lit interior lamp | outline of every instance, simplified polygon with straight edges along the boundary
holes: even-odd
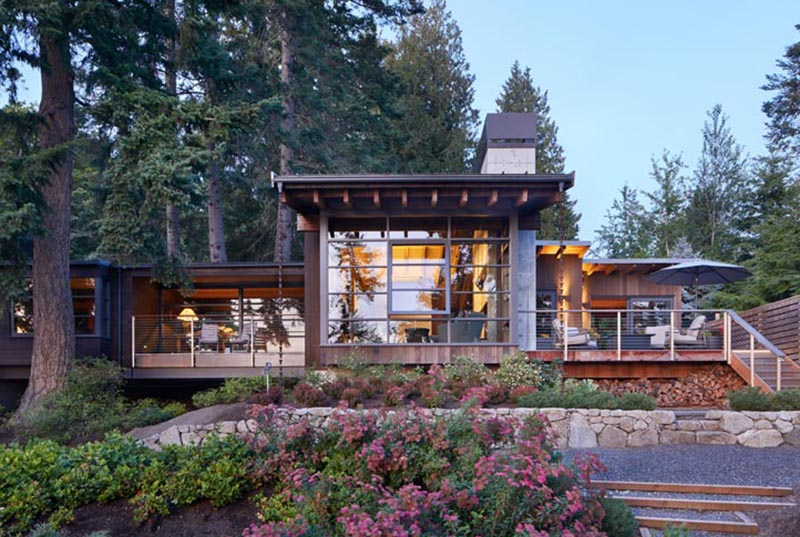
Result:
[[[180,312],[176,319],[187,322],[193,321],[197,321],[200,319],[195,312],[191,307],[184,307]]]

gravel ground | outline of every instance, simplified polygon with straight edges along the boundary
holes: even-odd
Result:
[[[795,496],[780,498],[762,498],[727,496],[714,496],[723,499],[733,499],[767,501],[793,501],[797,503],[800,490],[800,448],[787,447],[759,449],[736,446],[714,446],[680,445],[676,446],[661,446],[645,448],[563,450],[565,458],[569,462],[576,454],[587,452],[597,454],[606,467],[606,471],[593,475],[595,479],[631,481],[698,483],[789,487],[795,490]],[[800,508],[786,508],[750,514],[759,523],[760,535],[785,537],[800,536]],[[647,509],[633,509],[637,514],[675,517],[683,515],[698,519],[737,520],[731,513],[708,512],[658,511]],[[657,495],[689,498],[708,497],[712,496],[690,494],[660,493]],[[715,534],[694,531],[691,535],[710,537]],[[650,495],[635,491],[632,495]]]

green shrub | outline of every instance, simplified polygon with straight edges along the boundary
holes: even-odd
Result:
[[[200,408],[207,407],[219,404],[226,404],[246,401],[250,396],[266,387],[265,379],[259,375],[254,377],[243,377],[226,379],[222,385],[218,387],[196,393],[192,396],[192,402],[194,406]]]
[[[650,411],[656,409],[657,403],[656,399],[645,394],[634,392],[628,392],[630,393],[625,393],[618,397],[616,408],[624,410],[646,410]]]
[[[554,407],[559,408],[586,408],[609,409],[642,410],[652,410],[656,408],[656,401],[652,397],[636,393],[629,393],[617,398],[611,393],[599,390],[592,381],[576,381],[568,378],[560,387],[547,389],[519,395],[517,399],[519,405],[523,407],[540,408]]]
[[[525,352],[520,351],[502,358],[500,366],[495,375],[496,382],[504,385],[510,390],[525,386],[533,386],[537,388],[545,388],[558,385],[561,381],[561,370],[559,362],[547,363],[530,359]]]
[[[691,533],[688,528],[684,525],[674,526],[676,525],[666,525],[663,531],[662,537],[690,537]]]
[[[185,411],[184,406],[176,403],[161,407],[155,400],[148,399],[132,404],[125,399],[122,393],[124,380],[122,370],[117,364],[104,359],[80,359],[67,377],[65,386],[61,391],[46,395],[38,406],[19,418],[14,424],[14,430],[17,437],[22,439],[37,438],[47,438],[63,443],[72,443],[100,437],[104,433],[117,429],[126,430],[167,420]]]
[[[609,537],[637,537],[639,534],[639,525],[631,509],[622,500],[612,498],[604,497],[600,499],[600,503],[605,513],[602,522],[601,530],[606,533]]]
[[[737,411],[767,411],[772,409],[772,398],[767,393],[763,392],[757,387],[748,387],[743,389],[734,391],[728,391],[726,394],[728,398],[731,409]]]
[[[800,410],[800,389],[786,389],[778,392],[773,395],[772,405],[772,410],[779,411],[796,411]]]
[[[472,356],[464,355],[460,355],[452,359],[452,361],[444,366],[444,373],[446,378],[450,381],[457,381],[462,382],[469,386],[478,386],[486,382],[488,374],[488,368],[484,365],[476,361]]]

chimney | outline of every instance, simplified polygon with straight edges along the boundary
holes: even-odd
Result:
[[[483,174],[535,174],[536,113],[493,113],[487,115],[476,155],[476,172]]]

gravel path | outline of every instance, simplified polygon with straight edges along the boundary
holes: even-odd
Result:
[[[564,450],[565,459],[570,460],[577,453],[593,453],[598,455],[607,468],[605,472],[594,475],[595,479],[642,481],[653,481],[722,484],[731,484],[791,487],[800,492],[800,448],[783,447],[775,448],[749,448],[742,446],[718,446],[676,445],[641,448]]]

